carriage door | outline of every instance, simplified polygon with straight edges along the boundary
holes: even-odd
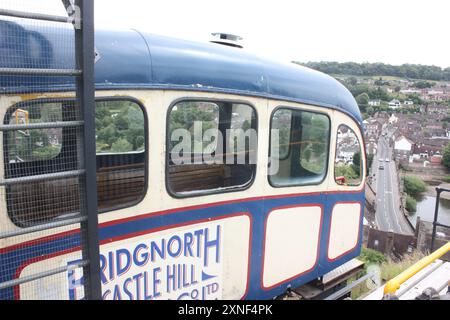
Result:
[[[19,1],[6,2],[0,8],[0,28],[1,32],[0,79],[4,99],[0,99],[0,109],[4,115],[0,128],[3,150],[0,174],[0,214],[3,222],[0,226],[0,299],[21,299],[20,293],[29,292],[51,299],[68,298],[54,288],[62,283],[70,289],[78,281],[81,289],[70,293],[89,299],[101,298],[100,285],[96,182],[94,87],[93,77],[94,51],[93,0],[55,1],[53,8],[60,6],[62,15],[48,15],[45,7],[33,4],[32,8],[41,12],[24,12],[19,9],[31,7]],[[42,105],[42,98],[51,87],[62,87],[73,92],[76,87],[76,99],[70,102],[47,103]],[[58,252],[66,252],[75,248],[79,253],[79,259],[56,264],[52,259]],[[39,267],[35,267],[33,263],[39,261]],[[21,108],[21,104],[28,106]]]

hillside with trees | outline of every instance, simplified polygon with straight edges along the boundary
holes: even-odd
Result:
[[[381,63],[363,63],[347,62],[343,63],[335,62],[312,62],[304,63],[293,61],[293,63],[305,66],[328,74],[341,75],[368,76],[389,76],[406,78],[411,79],[418,79],[438,81],[450,81],[450,67],[443,69],[437,66],[431,66],[412,64],[405,64],[397,66]]]
[[[365,119],[379,112],[387,112],[397,110],[402,113],[416,113],[420,111],[420,106],[434,104],[446,105],[450,107],[449,91],[450,85],[450,67],[445,69],[434,66],[429,66],[408,64],[404,64],[400,66],[395,66],[382,63],[359,63],[349,62],[345,63],[331,62],[309,62],[304,64],[295,61],[294,63],[301,65],[323,72],[332,76],[342,83],[353,95]],[[394,101],[398,101],[401,103],[408,101],[407,107],[397,107],[393,109],[389,104]],[[443,96],[439,100],[435,100],[434,94],[439,93]]]

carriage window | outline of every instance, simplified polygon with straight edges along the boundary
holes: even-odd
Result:
[[[239,190],[249,187],[253,179],[255,172],[257,138],[256,131],[256,117],[255,110],[249,105],[225,102],[188,101],[178,103],[172,107],[169,113],[168,134],[168,159],[167,178],[168,190],[176,196],[184,197],[208,193],[215,193],[238,189]]]
[[[51,179],[52,174],[80,169],[80,160],[78,152],[82,127],[63,126],[58,128],[7,131],[4,136],[5,177],[10,178],[38,175],[49,175],[49,180],[20,184],[13,184],[6,187],[6,193],[8,213],[14,223],[20,226],[28,226],[51,220],[60,216],[79,212],[80,200],[80,181],[77,176],[61,179]],[[142,199],[145,193],[146,159],[145,117],[140,105],[132,101],[115,99],[109,100],[102,99],[96,102],[96,110],[97,183],[98,207],[100,211],[112,210],[132,205]],[[6,113],[5,124],[25,124],[63,122],[79,120],[79,110],[71,99],[54,102],[36,100],[26,105],[14,106]]]
[[[97,180],[98,208],[103,211],[131,205],[138,202],[145,195],[146,149],[145,118],[142,108],[135,102],[123,100],[113,100],[109,101],[96,101],[96,139],[97,161]]]
[[[25,162],[51,159],[59,155],[61,151],[62,133],[62,128],[53,128],[51,129],[44,129],[22,130],[13,131],[7,135],[8,153],[7,157],[10,163],[17,162]],[[18,125],[35,124],[62,121],[62,112],[61,103],[47,103],[43,109],[40,104],[32,104],[22,109],[18,108],[9,116],[9,125]]]
[[[340,125],[338,129],[337,136],[336,156],[335,163],[335,182],[341,185],[357,186],[361,184],[362,180],[362,176],[361,145],[354,131],[345,125]]]
[[[273,113],[271,124],[271,140],[269,174],[269,180],[272,186],[278,187],[313,184],[317,184],[324,180],[327,170],[327,166],[330,124],[329,118],[326,115],[303,111],[285,108],[279,108]]]
[[[273,154],[279,159],[286,159],[289,153],[290,147],[289,149],[291,134],[292,112],[289,110],[283,110],[281,109],[273,115],[272,122],[272,129],[277,130],[278,132],[279,140],[278,155]]]

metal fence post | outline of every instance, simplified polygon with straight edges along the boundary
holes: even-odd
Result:
[[[435,211],[434,215],[433,224],[432,235],[431,239],[430,252],[433,252],[434,248],[434,244],[436,235],[437,223],[439,208],[439,204],[441,192],[444,190],[440,189],[442,188],[436,187],[437,196],[436,197]]]
[[[82,76],[77,78],[77,89],[78,105],[81,109],[82,115],[84,121],[83,136],[83,149],[85,173],[84,186],[86,200],[85,207],[87,220],[81,224],[82,232],[86,243],[82,247],[83,259],[88,260],[89,264],[83,268],[86,281],[85,286],[85,298],[90,299],[97,300],[101,299],[100,262],[99,253],[97,203],[96,162],[95,125],[95,93],[94,70],[95,49],[94,48],[94,0],[78,0],[74,3],[78,8],[81,15],[81,28],[75,28],[75,38],[77,67],[84,72]]]

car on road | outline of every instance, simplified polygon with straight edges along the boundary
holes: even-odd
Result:
[[[385,160],[381,158],[380,157],[379,162],[383,162]]]
[[[387,158],[386,157],[385,162],[390,162],[390,160],[391,159]]]
[[[380,170],[384,170],[384,166],[382,165],[380,165],[379,168]]]

